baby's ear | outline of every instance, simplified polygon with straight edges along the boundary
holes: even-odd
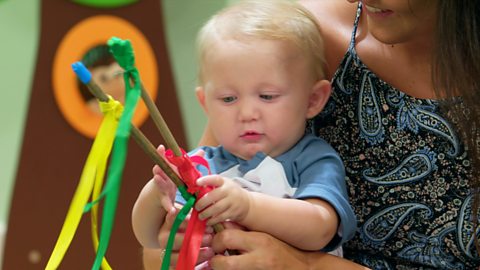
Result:
[[[327,80],[319,80],[314,85],[310,94],[309,99],[307,114],[307,119],[312,118],[321,112],[329,98],[331,93],[331,83]]]
[[[206,113],[208,112],[205,103],[205,92],[203,87],[199,86],[195,89],[196,96],[199,103],[205,112]]]

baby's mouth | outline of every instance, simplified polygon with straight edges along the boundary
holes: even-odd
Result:
[[[259,133],[252,131],[248,131],[246,132],[241,136],[247,136],[258,135]]]
[[[261,136],[262,134],[258,132],[254,131],[247,131],[243,133],[240,137],[244,139],[251,140],[258,140]]]

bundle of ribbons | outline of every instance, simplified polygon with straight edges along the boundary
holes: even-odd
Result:
[[[105,257],[112,232],[124,167],[127,156],[127,146],[130,135],[153,161],[160,166],[176,185],[186,202],[174,221],[162,265],[162,269],[169,269],[170,257],[176,232],[192,208],[196,200],[208,192],[209,188],[200,188],[195,183],[200,174],[196,169],[193,162],[177,144],[163,118],[141,83],[139,73],[134,63],[134,53],[130,41],[112,37],[107,43],[115,59],[124,70],[125,90],[125,105],[121,104],[103,92],[94,81],[88,69],[80,62],[72,63],[72,68],[82,82],[98,100],[104,117],[85,163],[77,188],[73,197],[61,231],[45,269],[57,269],[61,262],[75,234],[77,228],[84,213],[91,211],[91,228],[92,240],[96,255],[92,269],[112,269]],[[160,157],[152,143],[146,138],[140,130],[131,124],[131,120],[140,97],[145,103],[154,122],[169,148],[166,156],[169,162],[177,166],[180,176],[175,173],[164,159]],[[193,208],[179,256],[176,269],[181,270],[194,269],[206,223],[198,219],[198,212]],[[100,236],[98,234],[98,203],[103,200],[102,218]],[[111,154],[106,183],[103,185],[108,159]],[[218,232],[224,228],[218,224],[213,227]],[[194,160],[205,165],[206,161]]]

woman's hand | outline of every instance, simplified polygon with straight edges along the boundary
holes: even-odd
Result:
[[[313,252],[301,251],[265,233],[232,229],[227,229],[215,235],[212,244],[213,251],[218,254],[223,254],[226,249],[241,251],[240,255],[229,256],[217,255],[210,260],[209,266],[216,270],[263,269],[288,270],[293,269],[297,270],[310,269],[335,270],[368,270],[369,268],[360,265],[346,259],[322,252]]]
[[[229,256],[217,255],[211,259],[209,264],[213,269],[218,270],[227,269],[231,270],[244,269],[273,269],[277,270],[286,269],[295,269],[297,270],[308,269],[308,256],[309,252],[303,252],[294,248],[275,238],[265,233],[257,232],[250,232],[232,229],[227,229],[214,236],[212,247],[216,254],[224,254],[224,250],[238,250],[242,253],[239,255]]]

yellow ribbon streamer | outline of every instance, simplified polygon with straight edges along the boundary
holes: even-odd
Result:
[[[109,102],[100,102],[100,106],[104,114],[104,118],[102,122],[89,154],[80,178],[80,180],[67,213],[67,215],[58,239],[45,269],[50,270],[57,269],[63,258],[72,240],[83,214],[85,205],[86,205],[90,196],[92,196],[92,201],[97,200],[102,186],[108,159],[112,148],[119,119],[124,107],[118,102],[109,97]],[[99,248],[98,247],[97,217],[98,207],[95,203],[92,207],[91,219],[92,223],[92,237],[95,249]],[[102,263],[102,269],[112,269],[104,257]]]

